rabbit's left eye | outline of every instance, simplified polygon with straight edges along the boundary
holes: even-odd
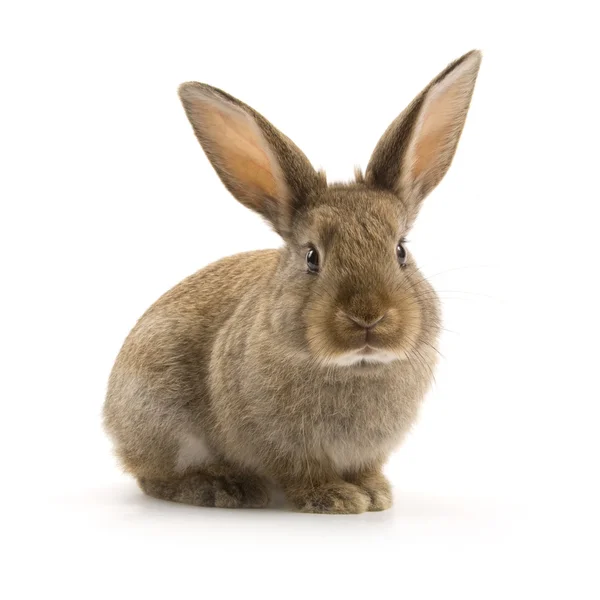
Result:
[[[398,260],[400,264],[403,268],[406,264],[407,258],[407,253],[402,240],[397,244],[396,251]]]
[[[318,273],[320,268],[320,264],[318,251],[314,247],[310,247],[307,252],[306,257],[306,262],[308,269],[309,273]]]

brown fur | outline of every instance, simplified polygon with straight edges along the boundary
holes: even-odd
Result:
[[[469,53],[444,70],[388,129],[375,150],[364,178],[358,170],[355,183],[327,186],[324,175],[315,172],[304,155],[257,112],[222,91],[197,83],[183,84],[180,94],[196,135],[225,185],[239,200],[268,219],[285,240],[283,249],[250,252],[226,258],[192,275],[160,298],[142,317],[127,338],[111,373],[105,407],[105,424],[125,468],[134,475],[147,495],[202,506],[259,507],[269,503],[268,485],[276,482],[299,511],[352,514],[391,506],[391,487],[381,472],[382,465],[413,422],[433,375],[439,326],[438,300],[429,283],[420,275],[409,253],[405,267],[397,261],[396,246],[413,222],[423,197],[439,182],[451,162],[466,115],[480,59],[479,53]],[[307,273],[305,257],[311,245],[320,252],[320,273]],[[360,352],[351,365],[350,354]]]

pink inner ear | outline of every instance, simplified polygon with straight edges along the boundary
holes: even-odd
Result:
[[[196,98],[192,105],[191,116],[202,135],[206,148],[224,172],[223,174],[236,189],[238,194],[243,197],[243,201],[250,207],[260,211],[265,197],[284,199],[286,186],[277,161],[268,147],[260,129],[251,117],[235,107],[207,98]]]
[[[445,173],[453,154],[464,124],[473,86],[476,66],[473,61],[468,60],[444,79],[432,87],[425,98],[419,119],[416,125],[413,140],[408,155],[411,175],[414,182],[428,177],[430,186],[436,185]]]
[[[428,107],[427,113],[424,117],[421,125],[420,132],[414,150],[413,176],[418,179],[426,172],[432,169],[439,156],[452,138],[456,128],[455,120],[456,116],[452,110],[452,104],[458,100],[459,95],[454,87],[432,100]]]
[[[415,180],[434,169],[438,160],[443,159],[444,152],[455,136],[459,135],[462,122],[461,115],[465,110],[464,102],[461,102],[462,92],[461,85],[455,83],[440,90],[432,90],[433,97],[426,99],[414,146],[413,163],[412,172]]]

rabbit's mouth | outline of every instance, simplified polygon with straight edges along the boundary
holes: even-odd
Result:
[[[383,354],[390,353],[384,349],[376,347],[367,343],[354,352],[355,356],[366,357],[364,358],[377,356]]]
[[[367,344],[356,353],[355,356],[363,361],[368,362],[389,363],[400,358],[397,354],[382,348],[378,348],[368,344]]]
[[[388,364],[400,358],[397,354],[384,349],[372,347],[372,346],[366,345],[357,350],[337,357],[334,361],[338,366],[351,366],[365,364]]]
[[[367,344],[362,348],[361,348],[358,354],[366,356],[377,352],[379,350],[378,349],[374,347]]]

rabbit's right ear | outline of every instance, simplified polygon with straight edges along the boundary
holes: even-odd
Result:
[[[284,236],[289,232],[294,213],[309,194],[318,187],[325,185],[324,179],[315,171],[306,157],[294,144],[263,117],[251,108],[223,91],[201,83],[190,82],[180,85],[179,94],[188,118],[201,145],[223,183],[242,204],[256,211],[271,222],[277,232]]]
[[[481,60],[481,52],[471,51],[451,64],[436,77],[390,125],[376,146],[365,174],[365,182],[374,187],[391,191],[402,197],[409,211],[411,221],[415,218],[422,200],[441,180],[447,171],[454,155],[466,118]]]

